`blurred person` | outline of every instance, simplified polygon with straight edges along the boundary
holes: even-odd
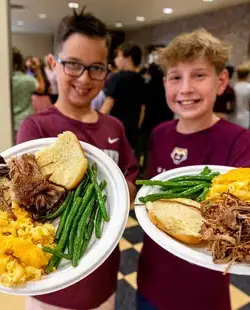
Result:
[[[52,104],[54,104],[57,100],[58,96],[57,79],[55,69],[54,71],[52,67],[51,56],[53,57],[53,55],[49,54],[44,56],[44,70],[46,75],[49,82],[49,88],[48,93],[50,97]]]
[[[138,141],[139,131],[143,122],[145,113],[146,94],[144,81],[141,75],[138,73],[142,58],[143,53],[141,47],[135,44],[128,42],[126,42],[119,46],[116,52],[115,64],[119,71],[110,80],[107,87],[106,95],[107,97],[101,109],[101,112],[107,114],[109,113],[119,119],[124,124],[126,135],[133,149],[136,149]]]
[[[74,9],[74,14],[64,17],[59,24],[55,39],[57,56],[53,58],[52,66],[57,75],[58,89],[58,100],[51,108],[44,112],[30,116],[24,120],[18,133],[17,143],[41,138],[54,137],[63,132],[70,130],[81,140],[97,147],[107,153],[117,164],[123,173],[126,180],[132,200],[134,198],[136,189],[134,182],[138,172],[137,164],[131,148],[126,138],[123,125],[119,120],[111,116],[102,114],[91,108],[91,102],[103,88],[104,81],[107,75],[108,53],[110,42],[110,37],[104,23],[91,14],[83,11],[77,13]],[[52,293],[26,298],[26,310],[71,310],[75,309],[114,310],[115,298],[115,293],[117,285],[117,276],[119,268],[120,256],[119,246],[117,246],[111,254],[97,269],[84,279],[66,288]]]
[[[160,67],[156,63],[151,63],[148,68],[147,71],[146,87],[147,101],[144,121],[141,128],[139,142],[139,156],[141,157],[142,175],[146,169],[148,156],[148,149],[149,139],[153,129],[162,122],[173,119],[173,113],[168,106],[166,101],[165,90],[163,83],[164,74]]]
[[[217,96],[216,101],[214,107],[214,111],[218,117],[223,117],[221,118],[229,119],[231,114],[234,112],[236,103],[235,92],[233,88],[230,84],[234,71],[234,67],[230,65],[229,65],[225,67],[227,71],[229,76],[229,82],[224,91],[222,95]]]
[[[245,66],[239,66],[237,69],[237,81],[234,86],[234,90],[236,98],[236,103],[235,110],[233,114],[230,118],[230,121],[243,127],[249,129],[250,119],[250,115],[249,111],[250,107],[250,88],[249,77],[250,69],[249,67],[244,65]]]
[[[106,99],[106,98],[105,94],[103,90],[101,90],[96,97],[92,100],[91,105],[92,109],[95,110],[100,111],[101,108]]]
[[[12,77],[12,104],[14,124],[14,130],[15,136],[22,122],[26,117],[34,112],[32,105],[32,95],[39,87],[38,81],[32,76],[25,73],[24,59],[21,53],[17,48],[13,47],[12,50],[12,72],[13,70]]]
[[[109,71],[104,83],[104,87],[103,90],[106,97],[106,95],[108,84],[109,82],[112,78],[118,71],[118,70],[115,64],[114,59],[113,59],[109,61],[108,69]]]
[[[37,57],[33,57],[31,61],[31,68],[34,73],[34,77],[42,79],[41,80],[41,82],[43,86],[35,92],[32,96],[32,104],[35,112],[38,113],[42,112],[46,110],[51,107],[52,103],[51,99],[49,95],[50,84],[46,76],[44,63]]]

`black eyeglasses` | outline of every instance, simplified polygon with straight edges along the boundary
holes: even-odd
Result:
[[[83,74],[85,70],[87,70],[89,75],[90,79],[95,80],[101,81],[105,80],[106,77],[108,73],[108,68],[104,66],[98,65],[92,65],[88,66],[84,65],[81,63],[73,61],[65,61],[56,56],[55,58],[57,62],[63,65],[64,73],[69,76],[74,77],[79,77]]]

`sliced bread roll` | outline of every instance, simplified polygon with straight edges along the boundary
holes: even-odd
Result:
[[[49,180],[55,183],[63,186],[69,189],[73,189],[77,186],[84,176],[86,172],[88,165],[87,159],[84,154],[83,148],[75,135],[71,131],[67,131],[59,135],[55,143],[35,153],[36,160],[42,174],[45,175],[51,175]]]
[[[198,244],[201,240],[200,230],[203,222],[201,214],[199,210],[200,204],[193,200],[180,198],[161,200],[152,202],[148,202],[146,206],[148,210],[148,215],[150,219],[158,228],[162,230],[168,234],[181,241],[188,244]]]

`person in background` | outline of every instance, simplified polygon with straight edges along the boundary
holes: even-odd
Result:
[[[74,11],[74,15],[64,17],[59,24],[55,39],[57,57],[54,58],[52,66],[56,72],[58,85],[58,100],[51,108],[44,112],[29,117],[24,120],[18,133],[17,142],[20,143],[34,139],[54,137],[67,130],[71,131],[81,140],[97,147],[107,153],[117,164],[126,178],[132,201],[136,191],[134,183],[138,173],[138,167],[132,150],[126,138],[124,128],[120,121],[111,116],[102,114],[92,109],[91,102],[101,90],[108,72],[108,54],[110,39],[106,25],[90,13],[78,12]],[[53,293],[27,298],[26,303],[26,310],[71,310],[75,309],[114,310],[115,296],[120,257],[119,245],[104,263],[96,270],[83,280],[67,288]]]
[[[118,70],[113,59],[109,61],[108,69],[109,71],[104,83],[104,88],[103,88],[105,95],[107,90],[108,84],[109,82],[112,78],[118,71]]]
[[[165,91],[163,83],[164,74],[160,67],[156,63],[151,63],[148,68],[148,73],[146,85],[147,103],[145,113],[145,117],[140,131],[139,146],[139,155],[141,159],[142,171],[142,177],[146,169],[148,158],[148,153],[149,139],[151,135],[153,129],[158,125],[164,121],[171,120],[173,119],[173,113],[168,106],[166,100]]]
[[[13,73],[12,78],[12,103],[14,126],[14,136],[15,136],[22,122],[26,117],[34,112],[32,106],[32,95],[39,87],[38,81],[31,75],[26,74],[25,69],[24,63],[24,59],[21,53],[17,48],[13,47],[12,50],[12,69]]]
[[[57,80],[56,73],[53,69],[52,66],[51,57],[53,57],[53,55],[49,54],[44,56],[44,69],[47,79],[49,83],[49,88],[48,93],[50,97],[52,104],[53,104],[57,101],[58,95]]]
[[[146,94],[144,81],[141,75],[138,73],[142,58],[142,50],[140,46],[129,42],[125,42],[117,49],[115,61],[116,67],[118,68],[119,72],[112,77],[108,83],[106,94],[107,98],[102,106],[101,112],[107,114],[109,113],[119,119],[124,124],[126,135],[130,144],[133,149],[136,149],[139,135],[139,130],[143,122],[145,113]]]
[[[230,84],[230,79],[231,81],[234,71],[234,67],[230,65],[226,66],[226,68],[228,72],[229,78],[229,82],[225,90],[222,95],[217,96],[216,101],[214,107],[214,111],[218,117],[223,117],[221,118],[229,119],[235,109],[235,93],[233,88]]]
[[[92,100],[91,105],[92,109],[99,111],[100,111],[101,108],[106,99],[106,98],[105,94],[103,90],[101,90],[96,97]]]
[[[196,31],[179,35],[170,42],[167,47],[161,50],[159,60],[165,75],[164,82],[167,102],[171,110],[178,116],[177,120],[168,121],[161,124],[154,129],[151,138],[148,177],[151,178],[161,172],[175,168],[193,165],[219,165],[235,167],[250,167],[250,131],[217,117],[213,112],[213,107],[217,96],[223,93],[228,83],[228,73],[225,67],[229,57],[229,47],[211,34],[204,30],[196,30]],[[231,310],[229,287],[229,275],[197,266],[179,258],[173,255],[154,242],[151,238],[145,235],[143,247],[140,256],[138,266],[138,283],[137,310]]]
[[[244,66],[239,66],[237,69],[237,77],[238,81],[236,82],[234,86],[234,90],[236,97],[236,105],[235,110],[232,116],[230,117],[230,121],[243,127],[249,129],[250,121],[250,89],[249,76],[250,70],[248,66],[242,65]]]

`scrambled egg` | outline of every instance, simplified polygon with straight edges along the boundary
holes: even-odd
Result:
[[[212,198],[217,196],[224,192],[228,192],[234,195],[243,200],[250,200],[250,168],[237,168],[239,169],[234,169],[224,174],[222,174],[214,178],[212,182],[212,186],[208,195],[207,198]]]
[[[43,273],[44,269],[47,264],[51,254],[43,253],[42,246],[54,246],[54,241],[55,229],[53,225],[47,223],[43,224],[36,222],[34,222],[27,211],[19,206],[17,202],[12,202],[12,209],[17,218],[17,220],[10,219],[7,212],[3,211],[0,211],[0,284],[6,286],[14,286],[22,284],[29,280],[40,280]]]

